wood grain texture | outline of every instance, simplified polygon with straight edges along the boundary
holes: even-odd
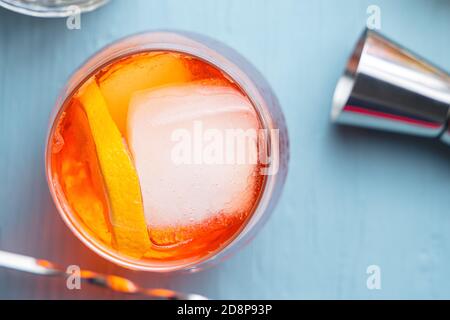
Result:
[[[351,128],[337,128],[329,123],[329,111],[334,87],[354,43],[365,24],[367,5],[376,4],[381,7],[383,32],[448,70],[450,66],[450,2],[445,0],[363,0],[284,0],[272,1],[250,0],[243,1],[171,0],[115,0],[100,10],[82,16],[82,30],[67,30],[65,20],[31,18],[0,9],[0,221],[0,248],[53,260],[62,264],[76,264],[99,271],[125,275],[148,286],[159,286],[203,294],[213,298],[450,298],[448,267],[450,263],[450,150],[438,144],[419,139]],[[68,77],[85,59],[103,46],[119,38],[139,31],[162,28],[189,30],[206,34],[233,46],[256,65],[274,87],[287,117],[291,142],[291,161],[288,181],[281,201],[270,221],[252,243],[234,257],[217,267],[200,273],[173,276],[136,273],[113,266],[85,248],[62,223],[50,198],[44,174],[44,146],[49,114],[60,90]],[[0,270],[0,298],[119,298],[123,296],[84,286],[82,291],[68,291],[60,280],[51,280]],[[366,267],[372,264],[380,265],[382,273],[382,291],[369,291],[366,287]]]

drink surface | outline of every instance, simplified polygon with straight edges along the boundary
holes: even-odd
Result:
[[[57,190],[58,200],[69,208],[70,218],[79,230],[99,246],[122,257],[157,264],[195,261],[215,252],[223,247],[237,235],[255,209],[264,186],[264,178],[259,173],[257,136],[245,135],[261,129],[259,118],[251,102],[242,90],[219,69],[195,57],[173,52],[148,52],[129,56],[109,64],[90,78],[66,102],[56,123],[51,146],[51,160],[52,182]]]

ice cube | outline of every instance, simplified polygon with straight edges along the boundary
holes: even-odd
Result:
[[[234,87],[201,83],[163,87],[136,93],[131,100],[127,122],[127,138],[140,181],[147,224],[152,228],[188,226],[213,219],[219,215],[242,215],[251,210],[254,204],[257,185],[256,140],[252,133],[257,134],[260,125],[257,115],[249,99]]]

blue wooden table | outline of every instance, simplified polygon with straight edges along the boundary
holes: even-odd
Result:
[[[67,30],[65,19],[38,19],[0,10],[0,248],[53,260],[62,264],[76,264],[99,271],[125,275],[148,286],[159,286],[203,294],[213,298],[297,298],[301,299],[318,298],[450,298],[450,149],[427,140],[352,128],[338,128],[329,122],[329,113],[333,90],[355,41],[367,22],[367,6],[375,4],[381,8],[382,32],[445,68],[450,70],[450,2],[446,0],[320,0],[228,0],[218,1],[196,0],[115,0],[95,12],[81,15],[81,30]],[[291,143],[291,159],[289,175],[282,199],[269,222],[252,243],[229,260],[215,268],[195,274],[173,276],[135,273],[114,266],[87,250],[63,225],[50,198],[44,174],[44,147],[49,115],[59,91],[70,74],[89,56],[105,45],[121,37],[140,31],[163,28],[188,30],[207,34],[237,49],[260,69],[275,89],[287,118]],[[123,296],[86,286],[80,291],[69,291],[62,280],[47,280],[0,269],[0,298],[119,298]],[[381,269],[381,290],[368,290],[366,268],[375,264]]]

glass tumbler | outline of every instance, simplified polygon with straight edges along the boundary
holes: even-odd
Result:
[[[212,265],[233,253],[252,238],[268,218],[280,196],[287,172],[289,153],[287,130],[284,117],[274,93],[262,75],[245,59],[236,52],[222,43],[198,34],[166,31],[157,31],[134,35],[120,40],[97,52],[71,76],[56,103],[50,119],[46,147],[46,173],[50,192],[60,215],[67,226],[87,247],[106,259],[120,266],[134,270],[160,272],[185,271],[196,271]],[[138,54],[152,53],[153,52],[169,52],[175,54],[187,55],[218,70],[237,88],[242,91],[251,103],[260,122],[260,127],[268,132],[277,132],[273,135],[269,134],[264,136],[263,142],[266,155],[270,161],[264,162],[264,169],[261,173],[263,186],[252,211],[236,232],[213,250],[201,255],[176,259],[141,259],[128,256],[104,244],[91,234],[78,218],[63,191],[54,171],[53,148],[58,135],[58,126],[68,107],[70,99],[78,89],[86,83],[91,76],[97,74],[116,61],[121,61]]]
[[[72,15],[74,12],[74,8],[79,9],[79,12],[89,12],[107,3],[110,0],[0,0],[0,6],[19,13],[39,17],[66,17]]]

